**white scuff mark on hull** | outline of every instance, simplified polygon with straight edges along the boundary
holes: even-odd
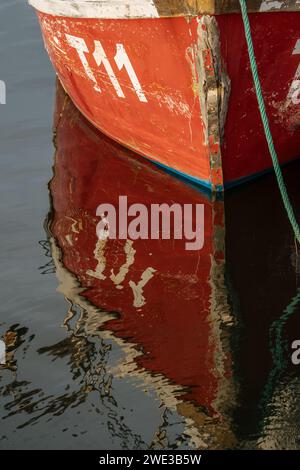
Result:
[[[192,114],[192,113],[189,106],[180,95],[176,96],[160,92],[156,92],[154,96],[157,100],[160,106],[165,106],[168,108],[170,112],[187,117],[187,118],[191,118]]]
[[[66,55],[65,51],[61,48],[61,44],[59,39],[57,38],[59,37],[53,36],[53,41],[52,41],[50,36],[50,39],[51,43],[54,48],[58,50],[61,54]]]
[[[55,16],[61,16],[77,18],[105,18],[110,19],[133,18],[158,18],[159,16],[157,9],[152,0],[29,0],[30,4],[39,11],[45,13]]]

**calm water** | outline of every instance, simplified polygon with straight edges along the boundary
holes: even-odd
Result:
[[[269,176],[227,194],[225,201],[211,201],[205,195],[152,167],[95,131],[79,114],[55,84],[55,77],[43,48],[36,18],[24,1],[2,0],[0,7],[0,79],[7,83],[7,106],[0,106],[1,196],[1,300],[0,337],[5,338],[8,347],[7,362],[0,370],[0,448],[59,449],[260,448],[299,449],[300,397],[299,367],[291,364],[291,343],[300,338],[300,262],[273,176]],[[185,251],[182,242],[136,241],[97,243],[95,210],[101,202],[114,202],[124,193],[132,202],[201,203],[205,205],[206,222],[205,245],[201,253]],[[299,163],[284,170],[292,200],[300,219]],[[52,141],[53,111],[55,107],[55,148]]]

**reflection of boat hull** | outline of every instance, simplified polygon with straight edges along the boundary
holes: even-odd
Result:
[[[224,206],[222,201],[214,201],[169,176],[102,135],[85,120],[59,88],[55,121],[57,151],[54,168],[54,177],[50,185],[53,207],[51,214],[51,250],[61,291],[71,304],[67,320],[74,324],[73,312],[79,312],[80,318],[76,324],[78,332],[112,339],[121,346],[124,356],[113,369],[117,377],[137,376],[145,385],[151,382],[165,406],[174,406],[180,414],[193,423],[190,435],[199,443],[199,435],[214,435],[209,447],[229,448],[236,445],[232,429],[241,447],[270,447],[270,434],[277,422],[269,405],[276,397],[278,380],[291,372],[288,347],[295,338],[299,323],[295,299],[295,268],[299,269],[299,261],[296,257],[292,234],[288,229],[288,222],[280,204],[274,204],[274,182],[271,177],[227,194],[226,202],[226,285],[224,281]],[[109,241],[104,247],[97,243],[95,210],[101,202],[115,202],[126,189],[131,202],[197,202],[205,205],[206,228],[204,249],[198,253],[185,251],[181,242],[159,241]],[[299,199],[297,172],[287,172],[286,177],[296,203]],[[148,266],[156,270],[142,287],[141,296],[135,297],[135,289]],[[231,309],[237,319],[237,325],[232,329]],[[271,231],[275,219],[282,230]],[[227,285],[230,289],[230,309],[227,303]],[[287,316],[289,302],[295,314]],[[199,430],[197,439],[193,433],[195,428]],[[142,305],[135,304],[135,300],[143,300]],[[234,412],[234,429],[231,421]]]
[[[192,2],[177,2],[182,6],[166,8],[170,2],[128,2],[127,19],[122,1],[115,11],[104,2],[99,6],[84,7],[84,1],[78,2],[76,15],[76,2],[31,0],[32,4],[37,8],[47,50],[63,85],[77,106],[92,123],[117,141],[158,163],[184,175],[214,190],[223,190],[226,184],[233,184],[269,169],[271,165],[257,106],[240,15],[228,14],[216,16],[201,15],[201,9],[190,6]],[[300,12],[253,13],[252,20],[258,64],[275,141],[281,164],[299,157],[299,82],[297,74],[300,30],[299,23]],[[143,4],[148,5],[142,12],[136,7],[130,9],[130,4]],[[167,5],[164,11],[155,11],[154,3]],[[257,11],[259,2],[248,2],[250,9]],[[298,2],[289,2],[290,9],[299,9]],[[270,8],[276,9],[281,2],[271,2]],[[282,41],[282,30],[289,31]],[[274,64],[274,55],[280,59]],[[172,15],[177,17],[160,18]]]
[[[181,183],[147,163],[141,161],[128,151],[99,133],[82,117],[69,100],[63,104],[63,95],[60,89],[55,122],[57,151],[51,190],[53,201],[51,232],[55,237],[62,253],[64,267],[77,278],[82,289],[81,296],[89,302],[107,312],[117,312],[117,317],[106,322],[105,329],[111,330],[117,337],[137,344],[145,352],[135,359],[136,367],[166,376],[173,384],[187,389],[186,398],[202,405],[212,417],[221,412],[220,398],[230,381],[230,356],[225,347],[226,330],[231,324],[223,283],[224,241],[223,201],[211,201],[203,194]],[[202,251],[186,251],[184,240],[109,240],[104,242],[97,239],[96,228],[98,219],[95,217],[97,206],[103,202],[116,204],[117,196],[127,191],[129,203],[139,202],[148,205],[152,203],[199,203],[205,205],[206,222],[205,229],[205,245]],[[115,176],[121,168],[117,183]]]

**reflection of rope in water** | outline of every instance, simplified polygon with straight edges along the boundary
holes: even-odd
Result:
[[[274,365],[271,371],[263,392],[260,407],[263,412],[262,425],[266,412],[267,405],[272,394],[276,383],[285,370],[288,364],[287,358],[289,345],[288,346],[287,340],[283,340],[283,330],[288,320],[295,312],[300,302],[300,288],[298,288],[297,293],[286,308],[280,317],[272,323],[269,336],[270,348]]]
[[[41,240],[40,242],[39,240],[39,245],[43,248],[45,257],[50,258],[50,261],[43,265],[38,268],[42,275],[51,274],[55,274],[55,267],[54,262],[51,255],[50,245],[48,240]]]

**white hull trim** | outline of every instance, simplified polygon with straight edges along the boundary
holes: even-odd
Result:
[[[56,16],[79,18],[124,19],[133,18],[158,18],[159,16],[157,9],[152,0],[29,0],[29,3],[40,12]]]

